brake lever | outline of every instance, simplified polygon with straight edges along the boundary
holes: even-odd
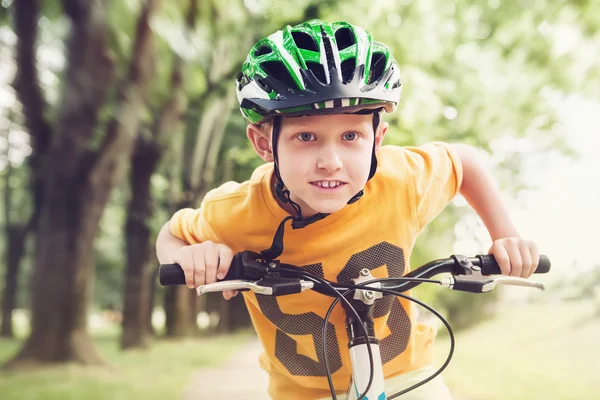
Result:
[[[507,276],[495,276],[494,280],[496,284],[500,284],[516,286],[520,286],[536,288],[541,290],[545,290],[545,286],[543,283],[526,278]]]
[[[269,288],[264,288],[258,285],[257,285],[255,281],[239,280],[227,280],[199,286],[196,288],[196,292],[199,297],[203,294],[213,292],[221,292],[227,290],[251,290],[255,292],[255,293],[268,294],[270,295],[272,293],[263,293],[264,289],[271,289]]]
[[[494,276],[472,275],[468,275],[466,276],[452,276],[441,280],[440,283],[443,286],[454,290],[463,291],[474,293],[485,293],[491,291],[498,284],[536,288],[541,290],[545,290],[545,286],[540,282],[531,280],[526,278],[506,276]]]
[[[232,280],[222,281],[200,286],[195,289],[198,296],[211,292],[221,292],[225,290],[250,290],[257,294],[279,296],[283,295],[299,293],[303,291],[314,287],[314,282],[297,279],[282,279],[264,278],[258,281],[238,280]]]

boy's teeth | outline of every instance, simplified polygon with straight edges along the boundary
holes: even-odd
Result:
[[[317,185],[325,188],[331,188],[335,187],[339,185],[339,182],[337,181],[319,181],[318,180]]]

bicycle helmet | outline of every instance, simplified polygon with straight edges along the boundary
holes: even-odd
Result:
[[[248,122],[258,124],[279,115],[289,116],[310,114],[345,113],[363,109],[383,108],[388,112],[394,111],[401,94],[400,71],[387,46],[372,39],[371,33],[346,22],[326,23],[319,20],[311,20],[292,27],[288,26],[257,42],[250,51],[236,79],[237,95],[241,111]]]

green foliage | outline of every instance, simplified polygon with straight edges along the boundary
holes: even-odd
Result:
[[[600,48],[600,8],[594,0],[557,1],[439,0],[413,1],[380,0],[375,8],[373,2],[300,0],[291,4],[276,0],[253,0],[199,1],[198,15],[191,27],[186,22],[189,0],[164,1],[151,24],[155,37],[155,69],[142,118],[144,130],[149,130],[172,90],[170,78],[174,63],[181,59],[185,64],[183,75],[189,104],[184,121],[188,141],[177,156],[188,157],[201,119],[207,94],[221,93],[233,84],[232,79],[253,42],[288,24],[293,25],[309,18],[319,17],[330,21],[347,20],[371,31],[376,39],[387,43],[400,65],[403,79],[403,96],[398,111],[385,117],[391,126],[385,142],[399,145],[420,144],[434,140],[455,141],[473,144],[491,153],[498,151],[494,145],[501,137],[525,138],[535,145],[530,149],[516,148],[493,157],[495,171],[504,190],[516,191],[523,186],[520,180],[523,161],[530,153],[551,150],[569,151],[567,135],[556,122],[557,109],[553,99],[574,92],[595,97],[600,90],[600,70],[597,59]],[[121,303],[124,271],[123,233],[125,194],[124,189],[116,192],[103,217],[96,246],[96,281],[94,299],[96,306]],[[70,26],[58,1],[44,1],[39,26],[41,55],[38,66],[45,95],[51,105],[46,114],[52,120],[64,77],[65,65],[63,40]],[[127,72],[141,2],[137,0],[105,2],[110,29],[110,46],[119,77],[102,111],[96,131],[98,145],[105,132],[105,123],[115,116],[115,93]],[[246,139],[244,121],[236,106],[228,123],[215,184],[231,179],[243,182],[261,162]],[[454,227],[467,211],[450,205],[421,235],[411,258],[413,266],[451,254],[454,241]],[[167,194],[174,183],[167,174],[166,166],[152,179],[152,191],[159,205],[152,218],[152,229],[156,232],[169,216],[166,205]],[[425,288],[416,290],[417,295],[449,313],[472,301],[453,292],[442,298],[441,291]],[[0,5],[0,25],[7,25],[10,15],[9,0]],[[19,170],[14,179],[18,188],[25,188],[26,176]],[[25,205],[26,192],[19,189],[14,201]],[[178,140],[177,133],[173,132],[170,140]]]
[[[10,19],[10,13],[9,8],[11,3],[7,2],[6,6],[4,2],[3,2],[1,3],[0,4],[0,26],[5,26],[3,25],[9,24],[8,23]]]

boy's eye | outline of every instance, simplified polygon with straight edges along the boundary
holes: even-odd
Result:
[[[345,132],[343,136],[343,140],[352,141],[356,140],[358,138],[358,134],[355,132]]]
[[[297,138],[302,141],[309,141],[316,140],[316,138],[314,134],[310,133],[301,133],[297,135]]]

